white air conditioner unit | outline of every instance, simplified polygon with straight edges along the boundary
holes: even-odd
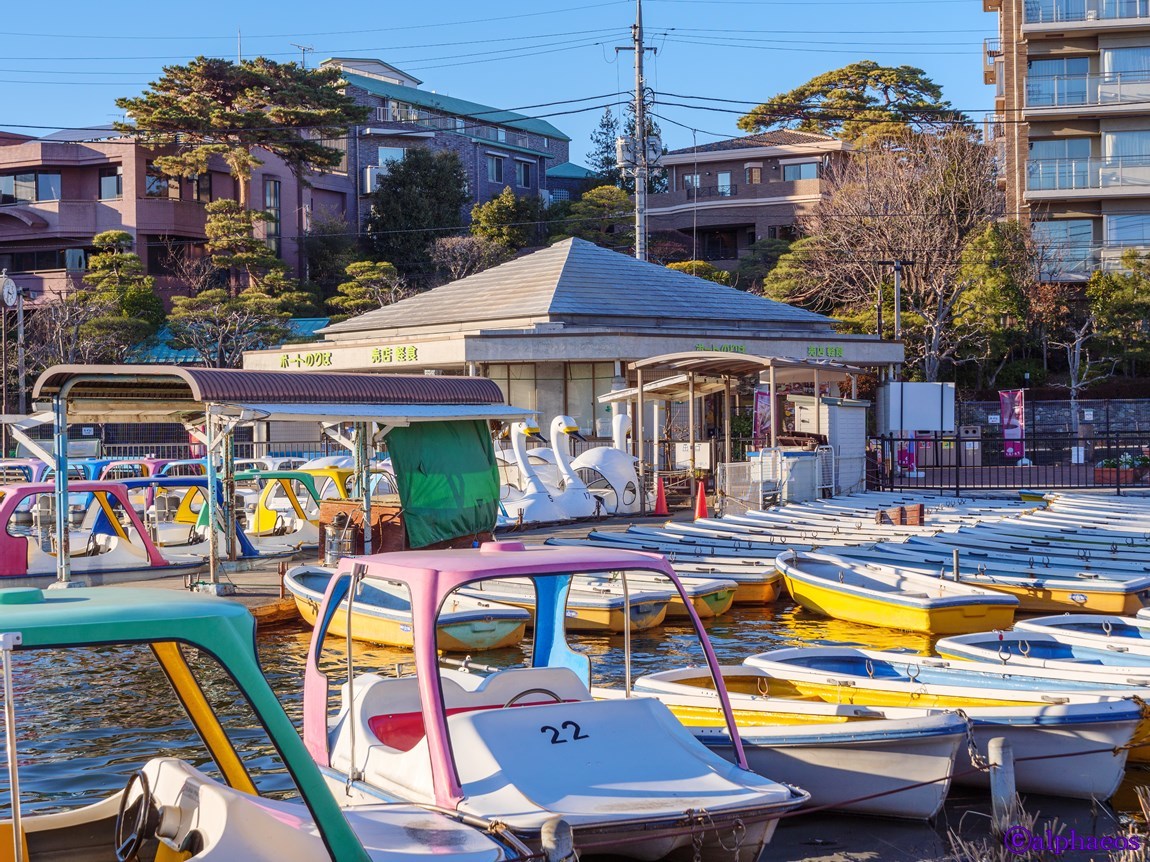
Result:
[[[1085,20],[1090,21],[1094,21],[1098,19],[1098,13],[1097,9],[1088,9],[1085,13]]]
[[[375,190],[378,183],[381,178],[388,175],[389,171],[387,164],[380,166],[365,166],[364,173],[363,194],[369,194]]]

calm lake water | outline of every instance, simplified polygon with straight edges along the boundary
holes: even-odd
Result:
[[[84,651],[21,653],[14,659],[23,811],[42,811],[94,802],[122,788],[131,773],[151,757],[165,753],[203,765],[206,755],[147,649],[112,647]],[[833,860],[837,851],[860,851],[870,860],[921,859],[937,854],[945,828],[962,822],[964,829],[984,832],[986,799],[955,792],[940,825],[892,824],[816,814],[821,834],[832,836],[812,844],[802,817],[780,830],[772,858]],[[742,606],[706,625],[721,662],[735,663],[756,652],[784,646],[845,644],[927,653],[931,647],[930,638],[822,619],[784,601],[766,608]],[[206,661],[195,663],[208,680],[208,694],[245,752],[262,790],[289,796],[293,790],[269,743],[223,675]],[[311,630],[295,627],[270,630],[259,637],[260,655],[266,675],[294,723],[301,725],[304,656]],[[692,631],[686,625],[667,625],[633,635],[633,674],[702,663],[703,657]],[[623,674],[623,636],[572,635],[572,643],[591,657],[594,683],[621,685]],[[356,668],[388,674],[411,659],[411,652],[356,643],[353,657]],[[1071,822],[1097,822],[1099,810],[1086,804],[1044,800],[1041,810]],[[524,662],[528,656],[522,647],[478,654],[475,660],[500,667]],[[347,661],[342,639],[329,639],[325,661],[336,683]],[[1116,800],[1120,809],[1136,811],[1133,786],[1150,782],[1150,772],[1131,770],[1128,785]],[[7,776],[0,775],[0,807],[9,807]]]

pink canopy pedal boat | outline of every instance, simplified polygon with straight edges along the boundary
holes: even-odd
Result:
[[[755,859],[771,837],[780,815],[806,802],[807,793],[749,772],[714,651],[675,573],[661,556],[591,547],[526,547],[516,542],[492,542],[475,549],[397,552],[344,560],[330,582],[313,633],[306,668],[303,738],[341,803],[347,806],[393,801],[417,802],[502,823],[518,838],[538,848],[544,825],[558,815],[572,827],[576,848],[583,854],[608,854],[651,860],[741,848],[748,859]],[[734,751],[734,764],[705,749],[658,700],[646,697],[622,697],[596,701],[590,695],[590,659],[569,647],[563,630],[567,597],[573,574],[627,572],[655,573],[670,580],[683,599],[712,673]],[[440,667],[436,641],[436,617],[457,589],[489,578],[528,578],[535,584],[537,608],[531,666],[499,670],[485,676]],[[355,671],[350,656],[338,714],[329,719],[329,681],[320,669],[325,635],[336,614],[350,614],[361,582],[388,581],[410,592],[416,675],[393,677]],[[630,631],[625,631],[627,680],[630,675]]]

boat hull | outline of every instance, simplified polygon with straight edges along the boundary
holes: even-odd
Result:
[[[782,577],[763,581],[747,582],[740,582],[735,591],[733,600],[735,604],[768,604],[777,600],[782,593],[783,583]]]
[[[884,722],[883,732],[869,731],[864,721],[821,728],[826,732],[819,734],[814,727],[794,729],[740,726],[740,734],[749,765],[758,774],[798,785],[811,794],[810,807],[826,806],[849,813],[926,821],[937,815],[947,796],[957,753],[966,737],[965,723],[948,716]],[[730,760],[735,759],[727,734],[704,729],[694,729],[695,736],[715,752]],[[933,723],[938,732],[899,732],[895,725],[923,728]]]
[[[971,580],[968,583],[1016,596],[1019,600],[1019,610],[1025,612],[1079,612],[1133,615],[1146,604],[1142,596],[1143,590],[1125,592],[1092,590],[1086,585],[1079,589],[1063,588],[1052,588],[1041,585],[994,583]],[[992,628],[1003,628],[1003,626],[987,626],[985,630]]]
[[[830,617],[869,625],[932,634],[959,634],[1011,627],[1015,608],[1005,605],[991,605],[971,604],[952,607],[922,608],[839,592],[832,587],[825,587],[785,575],[786,586],[792,597],[806,609]]]
[[[734,601],[737,588],[711,591],[691,596],[691,604],[700,618],[711,618],[719,616],[729,611]],[[685,619],[689,618],[687,607],[682,598],[677,595],[671,599],[668,605],[666,618]]]

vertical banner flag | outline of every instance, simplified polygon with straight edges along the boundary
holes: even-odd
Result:
[[[1001,425],[1005,458],[1018,459],[1025,457],[1025,390],[1004,390],[999,392]]]
[[[771,434],[771,417],[772,407],[769,389],[756,389],[754,401],[753,436],[757,445],[769,446]]]

